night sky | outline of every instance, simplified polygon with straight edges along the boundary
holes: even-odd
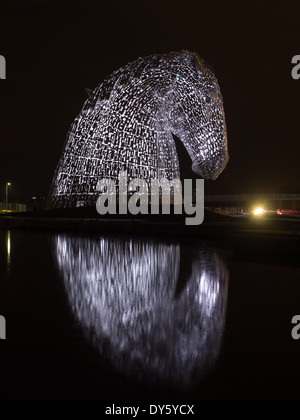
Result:
[[[0,187],[3,196],[6,181],[12,181],[12,195],[21,199],[48,193],[55,168],[61,155],[67,132],[87,97],[85,88],[94,88],[113,71],[141,56],[185,49],[198,52],[212,67],[219,82],[224,99],[230,159],[228,166],[216,181],[205,181],[207,193],[257,193],[300,192],[299,172],[300,160],[300,81],[292,78],[292,56],[300,54],[300,6],[298,2],[281,2],[276,5],[269,2],[250,2],[178,1],[78,1],[54,0],[2,1],[0,5],[0,55],[5,56],[7,64],[7,80],[0,80],[0,114],[1,122]]]

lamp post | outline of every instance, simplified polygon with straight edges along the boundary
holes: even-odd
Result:
[[[8,182],[6,184],[6,211],[8,211],[8,187],[12,185],[10,184],[12,183]]]

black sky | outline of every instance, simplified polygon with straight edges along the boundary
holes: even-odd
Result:
[[[0,54],[5,56],[7,63],[7,80],[0,80],[0,119],[1,123],[0,188],[3,192],[6,180],[13,182],[14,194],[23,197],[47,194],[69,127],[86,99],[85,87],[93,88],[113,71],[140,56],[184,49],[197,51],[213,68],[222,90],[227,123],[230,161],[227,167],[217,180],[204,183],[206,191],[212,193],[300,192],[299,172],[300,150],[300,94],[300,82],[291,78],[292,57],[300,53],[300,5],[295,2],[261,2],[166,1],[68,1],[64,0],[18,1],[10,0],[0,2]]]

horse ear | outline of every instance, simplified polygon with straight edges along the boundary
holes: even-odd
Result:
[[[88,97],[92,96],[93,92],[93,90],[88,88],[85,88],[86,94],[87,92]]]
[[[181,53],[181,57],[185,60],[190,63],[191,62],[194,60],[195,53],[187,50],[181,50],[180,55]]]
[[[182,50],[181,52],[181,56],[186,60],[199,71],[205,76],[207,75],[206,64],[202,58],[200,57],[196,51],[190,52],[192,51]]]
[[[206,74],[206,70],[203,62],[202,61],[202,60],[198,54],[196,52],[194,58],[195,61],[194,61],[197,68],[202,72],[205,77]]]

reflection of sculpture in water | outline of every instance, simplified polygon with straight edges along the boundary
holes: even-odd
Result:
[[[177,287],[180,265],[180,246],[151,240],[107,237],[95,239],[62,235],[57,235],[55,242],[55,252],[72,308],[83,327],[100,351],[107,353],[116,367],[122,371],[135,376],[187,385],[212,365],[218,356],[225,319],[227,280],[226,268],[214,250],[207,248],[201,248],[196,252],[189,269],[189,276],[180,292]]]

